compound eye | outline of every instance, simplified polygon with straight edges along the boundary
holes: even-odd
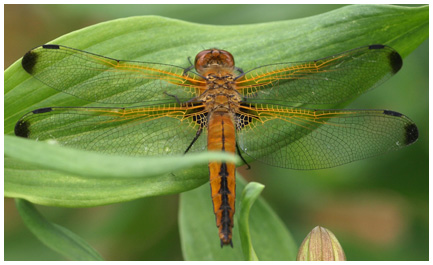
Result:
[[[210,58],[212,53],[212,49],[207,49],[209,50],[204,50],[198,53],[196,56],[194,65],[197,72],[202,75],[205,74],[205,69],[208,65],[209,59]]]
[[[205,76],[206,69],[209,68],[215,67],[234,68],[234,60],[232,55],[228,52],[223,50],[215,49],[207,49],[209,50],[204,50],[200,52],[196,55],[195,62],[195,68],[198,73]]]
[[[195,58],[195,66],[197,66],[197,62],[198,63],[200,59],[202,59],[208,54],[212,52],[212,50],[210,49],[206,50],[204,50],[198,53]]]
[[[229,52],[224,50],[219,50],[220,54],[219,56],[224,62],[224,66],[227,67],[233,68],[235,64],[233,55]]]

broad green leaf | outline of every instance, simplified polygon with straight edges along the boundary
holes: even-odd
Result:
[[[334,54],[354,48],[371,44],[385,44],[395,48],[404,58],[428,37],[428,6],[415,8],[375,5],[353,5],[317,16],[294,20],[238,26],[220,26],[202,25],[164,18],[151,16],[120,19],[102,23],[73,32],[50,42],[56,44],[60,44],[118,59],[139,60],[172,64],[184,67],[189,67],[188,56],[193,56],[205,47],[219,47],[229,50],[234,56],[238,66],[246,70],[268,63],[315,59]],[[56,106],[78,106],[89,105],[89,103],[47,87],[27,74],[22,68],[19,60],[5,71],[5,133],[12,134],[15,123],[25,113],[39,107]]]
[[[378,43],[389,45],[405,56],[417,47],[428,35],[428,6],[415,8],[374,5],[353,5],[317,16],[288,21],[238,26],[218,26],[202,25],[158,17],[134,17],[105,22],[73,32],[50,42],[80,49],[119,59],[138,60],[172,64],[184,67],[189,66],[187,56],[193,56],[204,47],[221,47],[233,53],[238,66],[246,70],[265,64],[276,62],[305,60],[319,58],[361,46]],[[37,108],[53,106],[81,106],[94,105],[46,86],[26,73],[21,67],[19,60],[5,71],[5,134],[13,134],[14,125],[22,115]],[[70,175],[57,172],[45,172],[44,178],[40,178],[40,172],[33,167],[10,158],[5,159],[5,190],[8,196],[25,195],[28,200],[48,204],[49,190],[55,193],[64,194],[64,189],[59,186],[59,182],[72,179]],[[117,183],[115,188],[102,189],[91,180],[80,181],[80,203],[73,203],[64,196],[57,198],[56,205],[96,205],[136,198],[136,197],[179,192],[186,189],[165,188],[169,177],[160,177],[158,181],[159,192],[142,192],[136,185],[135,192],[131,193],[131,183]],[[184,172],[190,176],[190,181],[183,181],[188,188],[196,187],[205,182],[207,171],[204,166],[201,170],[191,170]],[[30,183],[28,182],[36,177],[43,180]],[[99,197],[111,197],[107,200],[95,199]],[[91,195],[84,191],[94,190]],[[46,186],[55,188],[46,190]]]
[[[226,246],[221,249],[218,234],[218,230],[215,223],[215,218],[209,193],[210,187],[206,184],[194,190],[190,191],[181,194],[179,217],[180,232],[182,249],[185,260],[245,260],[240,237],[240,227],[239,212],[235,212],[235,222],[233,230],[233,248]],[[296,260],[297,247],[290,233],[279,218],[261,197],[254,204],[250,212],[249,221],[250,225],[250,235],[253,247],[259,260]],[[237,180],[236,193],[240,195],[247,184],[237,172]],[[240,205],[244,206],[242,202],[238,199],[236,202],[236,209],[240,210]]]
[[[16,205],[24,223],[37,238],[47,246],[72,260],[102,260],[100,254],[84,241],[82,238],[63,227],[48,221],[38,212],[32,204],[27,201],[20,199],[16,199]]]
[[[250,234],[249,222],[250,210],[256,200],[264,188],[264,185],[254,182],[249,182],[245,187],[242,193],[240,200],[241,203],[240,208],[239,221],[240,237],[242,245],[243,252],[246,260],[259,260],[254,250]]]

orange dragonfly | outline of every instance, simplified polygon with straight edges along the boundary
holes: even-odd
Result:
[[[38,140],[54,139],[61,144],[82,149],[109,153],[141,156],[170,155],[213,150],[234,153],[275,166],[293,169],[318,169],[332,167],[398,149],[413,143],[418,139],[418,128],[409,118],[395,111],[379,110],[316,109],[307,107],[344,102],[377,86],[397,72],[402,66],[402,59],[396,51],[385,45],[373,45],[362,47],[317,60],[264,65],[245,72],[235,66],[233,56],[227,51],[216,49],[203,50],[196,55],[195,64],[187,68],[159,63],[118,60],[59,45],[43,45],[28,52],[22,59],[22,66],[30,74],[50,87],[88,101],[114,105],[123,103],[129,107],[49,107],[37,109],[23,116],[16,124],[15,135]],[[232,245],[233,216],[235,211],[235,164],[226,162],[209,162],[211,194],[221,245]]]

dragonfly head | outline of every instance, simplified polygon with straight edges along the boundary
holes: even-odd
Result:
[[[204,76],[208,70],[214,68],[222,68],[233,71],[234,67],[234,59],[231,53],[224,50],[213,48],[214,49],[209,49],[201,51],[196,55],[195,62],[195,68],[198,73]]]

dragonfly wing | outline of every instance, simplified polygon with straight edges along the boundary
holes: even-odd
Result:
[[[246,98],[246,102],[257,103],[274,103],[280,101],[296,104],[334,104],[346,101],[377,86],[399,71],[402,66],[402,59],[398,53],[390,47],[382,45],[370,45],[321,59],[312,61],[273,64],[257,68],[245,73],[245,77],[237,81],[237,88]]]
[[[43,45],[28,52],[22,59],[22,66],[26,71],[45,84],[55,89],[88,101],[115,104],[129,104],[140,103],[151,100],[165,100],[170,99],[173,103],[177,100],[189,99],[198,96],[201,81],[191,72],[184,76],[184,68],[163,64],[118,60],[63,46],[55,45]]]
[[[267,105],[266,108],[244,109],[245,113],[238,116],[238,143],[241,149],[248,155],[263,162],[275,166],[294,169],[318,169],[332,167],[399,149],[415,142],[418,137],[418,131],[416,125],[407,117],[394,111],[378,110],[310,110]]]
[[[41,141],[52,139],[63,145],[85,150],[96,151],[104,153],[137,156],[183,154],[191,143],[200,126],[200,121],[205,122],[205,116],[189,109],[165,105],[157,107],[129,108],[96,108],[74,107],[58,107],[38,109],[27,114],[20,119],[16,125],[15,130],[16,135]],[[206,150],[206,130],[202,134],[191,148],[191,152]]]

